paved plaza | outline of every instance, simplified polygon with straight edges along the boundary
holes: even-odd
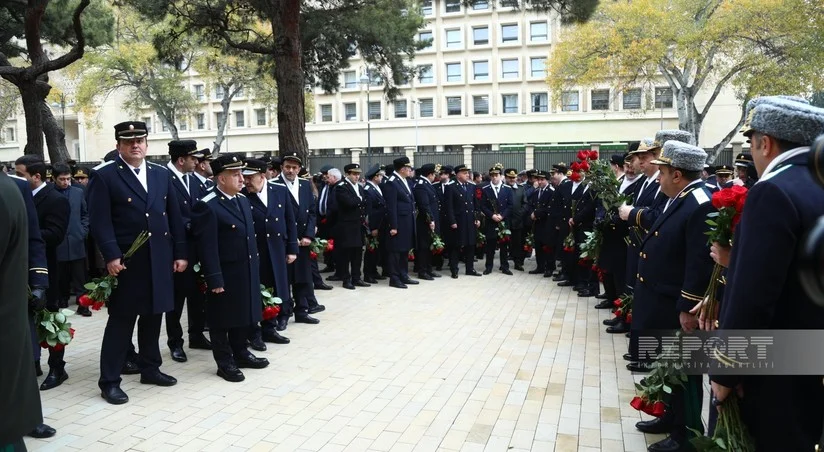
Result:
[[[641,451],[664,436],[640,434],[633,425],[643,417],[629,406],[638,377],[625,370],[626,337],[606,334],[601,323],[611,313],[593,309],[595,298],[580,299],[568,288],[559,288],[548,279],[519,272],[510,277],[497,272],[480,278],[463,276],[455,280],[445,277],[403,290],[389,288],[387,284],[349,291],[338,287],[318,294],[327,311],[318,314],[320,325],[291,324],[283,334],[293,341],[288,345],[268,345],[269,351],[255,354],[267,357],[272,364],[264,370],[244,369],[246,381],[230,384],[215,375],[216,367],[210,352],[185,348],[190,361],[178,364],[170,359],[164,333],[161,339],[164,362],[161,370],[179,379],[177,386],[167,388],[139,384],[139,375],[124,376],[122,387],[130,397],[129,404],[114,407],[103,400],[97,387],[99,351],[106,311],[95,312],[93,318],[71,317],[78,334],[66,353],[68,381],[59,387],[41,394],[46,422],[57,429],[58,435],[47,440],[26,439],[31,450],[138,451],[188,450],[365,451]]]

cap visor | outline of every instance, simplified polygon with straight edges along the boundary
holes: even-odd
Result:
[[[650,162],[650,163],[658,165],[665,165],[669,166],[670,164],[670,163],[663,161],[659,159],[655,159],[651,161]]]

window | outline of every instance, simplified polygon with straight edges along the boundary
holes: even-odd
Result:
[[[151,117],[145,117],[140,120],[146,124],[147,128],[147,132],[151,133],[152,131],[152,124]]]
[[[579,111],[579,93],[576,91],[567,91],[562,93],[562,111]]]
[[[531,112],[548,112],[548,97],[547,93],[531,93]]]
[[[603,90],[591,90],[591,110],[595,111],[598,110],[609,110],[609,99],[610,91],[607,89]]]
[[[433,15],[433,11],[432,0],[423,0],[421,10],[422,15],[425,16],[431,16]]]
[[[367,71],[370,86],[374,87],[377,86],[381,86],[383,83],[383,79],[382,81],[381,74],[377,71]]]
[[[418,33],[418,41],[424,42],[428,42],[429,44],[421,50],[429,50],[433,49],[433,35],[432,31],[423,31]]]
[[[356,88],[358,83],[357,77],[355,71],[345,71],[343,75],[344,75],[344,88]]]
[[[623,109],[627,110],[636,109],[640,109],[642,101],[642,92],[641,88],[635,88],[631,89],[628,89],[623,92]]]
[[[502,42],[514,42],[518,41],[518,28],[517,24],[507,24],[501,26],[501,36]]]
[[[357,108],[355,103],[345,103],[344,106],[345,118],[347,121],[351,121],[356,120],[357,115],[356,110],[357,112]]]
[[[243,97],[244,95],[244,91],[242,87],[239,87],[236,92],[235,97]]]
[[[215,91],[215,98],[218,99],[223,99],[224,95],[224,87],[221,85],[217,85]]]
[[[668,87],[664,88],[655,88],[655,104],[657,108],[672,108],[673,104],[673,96],[672,89]]]
[[[502,79],[514,79],[519,77],[518,59],[506,59],[501,61],[502,65]]]
[[[321,105],[321,121],[324,122],[331,122],[333,118],[332,117],[332,105],[330,104],[323,104],[325,105]]]
[[[547,22],[543,21],[541,22],[534,22],[530,23],[530,42],[544,42],[548,41],[548,26]]]
[[[242,111],[236,111],[235,113],[236,127],[245,127],[245,121],[244,112]]]
[[[434,83],[433,69],[431,65],[423,65],[418,67],[419,69],[419,82],[422,84],[429,84]]]
[[[370,101],[368,104],[368,115],[370,120],[381,119],[381,101]]]
[[[448,13],[460,12],[461,6],[461,0],[446,0],[445,8],[445,12]]]
[[[181,122],[180,124],[179,122],[178,129],[180,131],[186,131],[188,127],[188,126],[187,122]]]
[[[168,131],[169,129],[167,121],[163,120],[161,120],[161,130],[164,132]]]
[[[459,82],[462,80],[461,71],[461,63],[447,63],[446,66],[447,78],[447,82]]]
[[[479,27],[473,27],[473,41],[474,45],[485,45],[489,43],[489,31],[487,26],[483,26]]]
[[[489,5],[487,1],[485,0],[476,0],[472,5],[473,10],[485,10],[489,9]]]
[[[488,80],[489,70],[489,66],[488,61],[474,61],[473,64],[473,74],[474,80]]]
[[[226,118],[223,112],[219,112],[217,113],[216,114],[216,123],[218,127],[219,128],[220,128],[224,127]]]
[[[197,124],[196,126],[198,130],[201,130],[205,129],[205,114],[203,113],[198,113],[196,116],[196,120]]]
[[[12,127],[10,127],[6,129],[6,141],[11,142],[15,142],[15,129]]]
[[[257,126],[263,126],[267,125],[266,118],[266,111],[263,107],[259,109],[255,109],[256,123]]]
[[[543,57],[534,57],[530,59],[531,67],[531,77],[536,78],[542,78],[546,77],[546,59]]]
[[[451,29],[446,31],[446,48],[460,48],[462,43],[461,34],[461,29]]]
[[[519,1],[517,0],[501,0],[501,6],[503,7],[507,7],[518,8],[519,6]]]
[[[511,113],[518,113],[518,94],[503,94],[502,97],[502,111],[504,114]]]
[[[462,115],[462,97],[446,97],[447,105],[447,115]]]
[[[396,100],[394,103],[395,118],[407,118],[407,100]]]
[[[199,84],[200,85],[194,85],[194,90],[195,96],[198,101],[202,101],[204,98],[204,86]]]
[[[418,99],[419,111],[419,117],[433,117],[433,99],[429,98],[424,99]]]
[[[485,95],[479,96],[473,96],[473,113],[476,115],[489,114],[489,96]]]

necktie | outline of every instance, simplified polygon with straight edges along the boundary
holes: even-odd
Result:
[[[325,215],[326,213],[326,198],[328,187],[329,186],[324,186],[321,197],[320,204],[320,210],[321,215]]]
[[[184,174],[183,178],[183,182],[186,189],[189,194],[191,193],[190,188],[189,174]]]
[[[498,197],[499,189],[499,187],[497,186],[493,186],[495,197],[496,195],[496,199]]]
[[[242,212],[241,205],[239,199],[240,198],[236,196],[233,200],[234,200],[235,208],[239,211],[237,212]]]
[[[134,168],[134,171],[137,176],[138,174],[139,176],[140,168]]]

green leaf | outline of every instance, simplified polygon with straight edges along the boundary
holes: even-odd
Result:
[[[94,290],[97,286],[98,285],[94,282],[89,282],[83,285],[84,288],[91,291],[92,290]]]
[[[104,281],[100,281],[99,286],[100,287],[105,288],[109,288],[110,286],[110,285],[107,281],[103,280]]]
[[[640,391],[644,391],[646,389],[641,384],[637,383],[635,383],[635,386],[636,390]]]
[[[672,391],[671,387],[667,385],[663,385],[662,388],[665,393],[670,394],[672,393]]]
[[[68,309],[61,309],[60,312],[62,314],[66,317],[73,316],[75,313],[76,312]]]
[[[71,340],[70,332],[62,330],[57,333],[57,338],[60,343],[66,344],[70,342]]]
[[[261,294],[263,297],[267,298],[267,299],[272,297],[272,294],[270,292],[266,291],[262,291]]]
[[[57,346],[57,340],[56,336],[54,337],[50,337],[46,339],[46,341],[48,345],[54,347],[56,344]]]
[[[42,323],[46,330],[52,333],[56,332],[56,329],[53,322],[42,322]]]
[[[59,324],[61,324],[65,322],[66,321],[66,317],[61,313],[57,312],[59,313],[55,313],[55,322]]]

